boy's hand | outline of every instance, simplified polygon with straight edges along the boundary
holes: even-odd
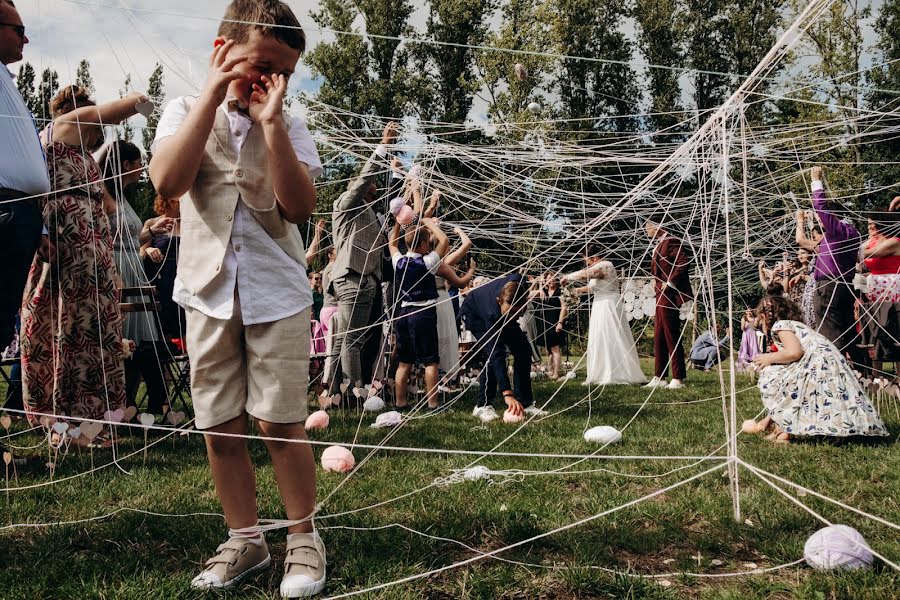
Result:
[[[823,177],[823,170],[821,166],[816,166],[811,168],[810,174],[812,181],[821,181]]]
[[[262,123],[273,122],[281,118],[285,94],[287,90],[287,79],[281,74],[274,74],[270,77],[262,76],[262,81],[265,87],[254,83],[250,100],[249,113],[252,120]]]
[[[321,219],[317,221],[316,228],[316,232],[321,234],[324,230],[326,225],[326,221],[323,219]]]
[[[209,60],[209,68],[206,82],[204,86],[203,93],[211,98],[216,105],[221,104],[225,99],[228,87],[232,81],[245,79],[246,75],[234,70],[235,66],[245,61],[247,56],[240,55],[225,59],[234,44],[234,40],[229,40],[216,46]]]

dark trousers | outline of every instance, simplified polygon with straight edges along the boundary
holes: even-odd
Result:
[[[496,328],[488,333],[481,331],[471,331],[478,341],[479,355],[485,364],[480,373],[477,406],[486,406],[492,402],[499,386],[501,391],[513,389],[517,399],[524,407],[532,406],[533,402],[531,379],[531,346],[526,335],[516,322],[511,322],[501,329],[498,336]],[[513,355],[513,381],[511,387],[507,371],[507,357],[509,352]]]
[[[35,253],[40,245],[43,219],[36,202],[29,200],[10,202],[2,202],[10,197],[0,193],[0,351],[6,348],[13,338],[16,317],[21,307],[24,288]]]
[[[655,315],[654,336],[655,375],[660,378],[666,378],[670,370],[673,379],[685,380],[686,376],[685,354],[681,338],[681,323],[679,317],[679,309],[670,299],[663,295],[657,298]]]
[[[817,322],[819,326],[818,331],[835,344],[839,351],[849,354],[855,369],[861,370],[867,367],[869,363],[868,353],[857,345],[860,341],[860,335],[857,331],[854,310],[855,297],[852,290],[847,282],[840,280],[817,281],[813,300],[813,304]]]
[[[163,405],[168,403],[168,391],[160,359],[168,350],[162,343],[144,342],[136,350],[132,357],[125,360],[126,384],[126,396],[128,405],[136,405],[137,394],[141,378],[145,383],[148,397],[147,412],[153,414],[163,414]]]

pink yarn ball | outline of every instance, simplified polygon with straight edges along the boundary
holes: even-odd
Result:
[[[327,412],[323,410],[319,410],[309,415],[305,422],[305,430],[324,429],[328,427],[330,422],[330,418]]]
[[[321,460],[322,467],[326,471],[341,473],[349,472],[355,466],[355,459],[352,453],[346,447],[335,445],[325,449],[322,455]]]
[[[524,421],[524,414],[520,415],[516,415],[512,413],[508,410],[504,411],[503,418],[504,423],[518,423]]]
[[[406,204],[404,198],[399,197],[390,201],[390,212],[396,216]]]
[[[414,212],[412,208],[407,205],[404,205],[397,214],[396,217],[397,222],[401,225],[408,225],[412,223],[414,219]]]

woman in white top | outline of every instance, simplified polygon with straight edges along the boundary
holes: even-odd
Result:
[[[591,307],[586,358],[587,376],[584,385],[641,384],[647,381],[641,369],[632,333],[623,309],[616,270],[610,261],[602,259],[597,252],[590,251],[585,258],[586,268],[561,278],[563,284],[569,281],[587,281],[587,285],[576,289],[576,294],[593,294],[593,302]]]

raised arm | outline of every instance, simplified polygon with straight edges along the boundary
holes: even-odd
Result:
[[[434,250],[441,258],[445,257],[449,248],[449,240],[447,236],[440,228],[434,219],[423,219],[422,222],[425,227],[431,232],[434,240],[436,240],[436,244]]]
[[[809,251],[815,251],[817,247],[817,243],[806,236],[806,211],[801,209],[796,211],[796,222],[795,241],[800,247]]]
[[[425,210],[423,215],[425,218],[429,218],[433,217],[437,211],[441,197],[441,194],[439,190],[434,190],[429,200],[429,204]]]
[[[54,138],[64,141],[71,140],[74,145],[81,145],[80,139],[88,135],[89,130],[94,129],[99,125],[116,125],[133,115],[137,114],[136,104],[148,100],[145,95],[137,93],[131,93],[120,99],[94,106],[86,106],[78,108],[56,118],[54,122]]]
[[[401,234],[399,222],[398,224],[395,220],[388,243],[389,252],[392,257],[395,255],[400,253],[399,242]]]
[[[224,100],[229,82],[246,78],[244,74],[234,70],[235,66],[245,61],[247,56],[237,54],[227,57],[234,44],[232,39],[215,48],[210,58],[207,80],[198,99],[175,134],[159,140],[149,166],[150,177],[158,193],[167,198],[180,198],[191,188],[199,170],[207,140],[215,119],[215,111]]]
[[[307,264],[311,263],[319,253],[320,249],[322,234],[325,227],[325,219],[319,219],[316,224],[314,235],[309,247],[306,252],[306,258]]]
[[[454,287],[463,288],[468,285],[470,281],[474,278],[476,266],[474,261],[472,261],[466,273],[460,277],[455,270],[445,262],[442,263],[438,270],[438,275],[442,277],[452,284]]]
[[[764,289],[768,287],[771,282],[773,276],[773,272],[768,270],[765,266],[765,262],[761,260],[758,266],[758,272],[760,284]]]
[[[823,169],[817,166],[811,168],[811,187],[813,194],[813,206],[820,220],[826,238],[838,241],[855,237],[855,230],[850,226],[844,223],[827,209],[826,196],[824,191],[823,174]]]
[[[387,146],[393,143],[397,136],[397,123],[389,122],[385,127],[380,144],[366,162],[359,176],[352,180],[348,186],[347,191],[340,196],[336,205],[337,210],[345,211],[360,207],[363,203],[370,185],[375,176],[381,172],[383,160],[387,157]]]
[[[455,226],[454,231],[460,239],[461,244],[460,247],[449,253],[444,261],[447,264],[453,266],[459,263],[466,255],[473,245],[470,239],[461,228]]]

